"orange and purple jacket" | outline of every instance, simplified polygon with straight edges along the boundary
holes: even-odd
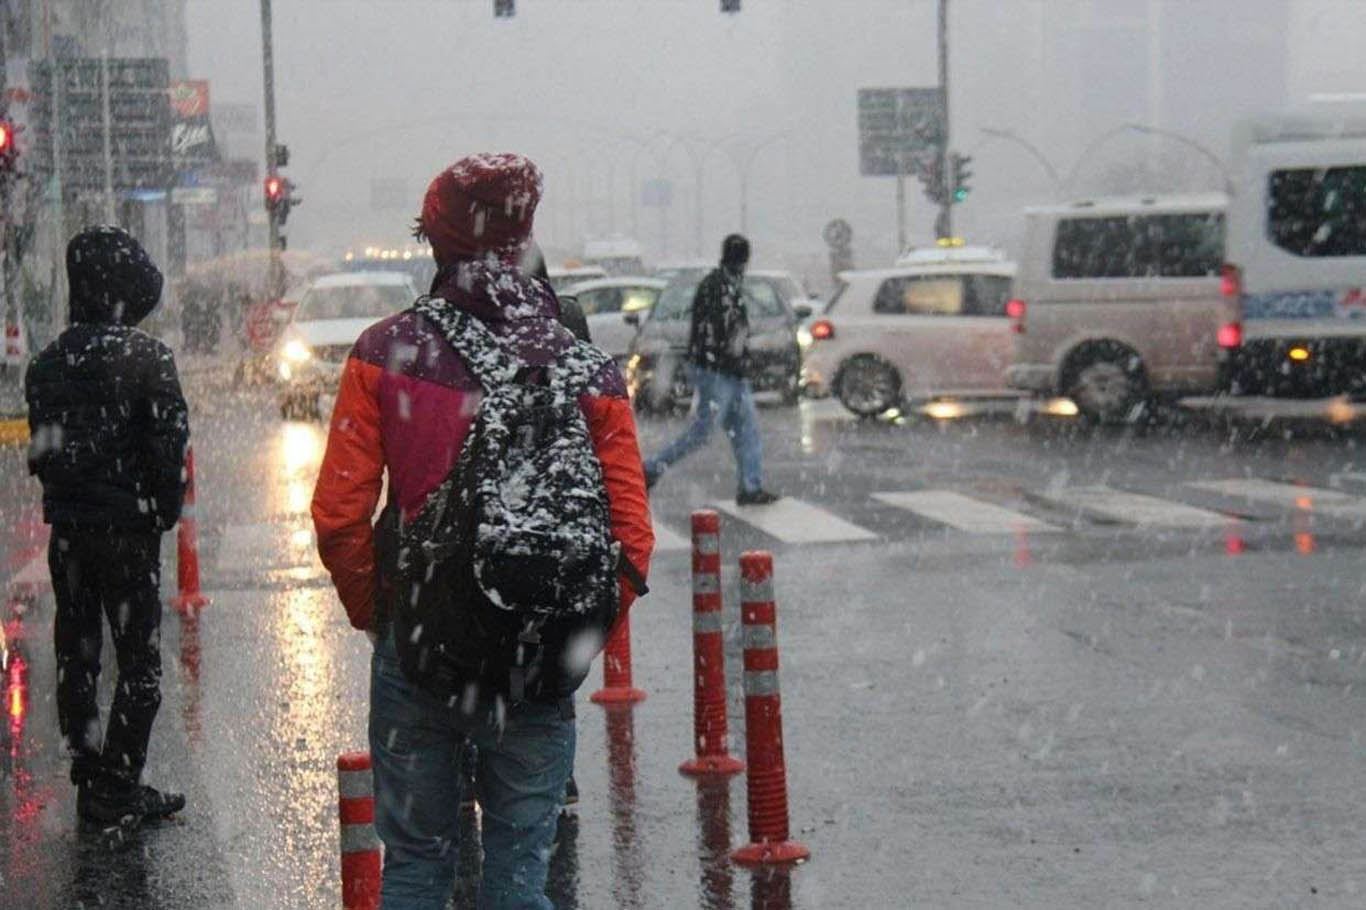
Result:
[[[312,512],[321,560],[329,572],[353,627],[370,629],[376,603],[377,579],[372,522],[387,469],[390,500],[400,508],[405,519],[413,517],[454,466],[477,411],[481,393],[477,378],[431,323],[411,309],[373,325],[359,337],[344,366],[325,453],[312,500]],[[547,364],[575,339],[557,320],[558,303],[545,285],[510,267],[486,263],[466,263],[442,273],[435,295],[481,319],[520,360],[532,367]],[[579,398],[603,472],[613,532],[625,555],[642,574],[647,573],[654,540],[634,419],[619,369],[609,363]],[[624,616],[635,596],[632,587],[622,579],[620,616]]]

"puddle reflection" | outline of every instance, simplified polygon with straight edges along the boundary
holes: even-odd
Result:
[[[700,778],[697,782],[697,811],[700,876],[701,906],[716,910],[734,910],[734,882],[735,868],[730,859],[732,845],[730,787],[732,782],[728,778]]]
[[[636,816],[636,801],[635,780],[637,763],[634,736],[634,716],[631,706],[611,706],[604,709],[607,738],[609,802],[611,818],[613,853],[613,894],[617,908],[641,908],[641,878],[644,873],[644,859],[641,851]]]
[[[189,743],[196,747],[201,744],[202,736],[200,675],[201,665],[201,651],[198,613],[180,614],[180,644],[178,658],[182,673],[183,697],[182,718]]]
[[[791,892],[791,868],[786,866],[760,866],[753,870],[751,880],[751,897],[750,910],[791,910],[792,905]]]

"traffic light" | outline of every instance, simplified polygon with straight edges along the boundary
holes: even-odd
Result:
[[[920,170],[919,175],[925,195],[930,202],[937,206],[942,206],[946,204],[948,193],[945,183],[942,166],[940,158],[937,156],[925,163]]]
[[[494,0],[494,8],[493,10],[495,18],[511,18],[515,16],[515,0]]]
[[[284,225],[293,206],[301,204],[303,199],[296,197],[293,193],[295,186],[289,179],[276,175],[265,178],[264,187],[264,195],[267,211],[277,224]]]
[[[6,120],[0,120],[0,174],[7,175],[14,173],[17,157],[17,149],[15,141],[15,134],[16,130],[14,124]]]
[[[264,197],[267,210],[271,212],[278,210],[286,195],[286,182],[284,178],[272,175],[264,179]]]
[[[274,161],[275,167],[280,168],[286,167],[289,163],[290,157],[288,146],[282,143],[276,143],[274,150]]]
[[[954,202],[961,203],[965,201],[971,191],[971,187],[968,182],[972,175],[971,171],[968,167],[971,161],[971,156],[952,153],[951,157],[952,175],[952,193]]]
[[[741,0],[720,0],[720,11],[723,13],[736,13],[740,12],[741,6]]]

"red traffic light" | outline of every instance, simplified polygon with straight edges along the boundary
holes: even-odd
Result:
[[[13,146],[13,126],[7,122],[0,122],[0,153],[9,152]]]
[[[264,184],[264,194],[267,205],[272,207],[279,203],[285,193],[285,182],[283,178],[276,176],[266,177]]]

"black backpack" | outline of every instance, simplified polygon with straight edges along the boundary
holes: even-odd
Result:
[[[624,575],[643,594],[644,585],[613,538],[604,479],[579,399],[595,375],[611,362],[609,354],[577,341],[544,367],[523,366],[479,320],[438,299],[422,297],[413,308],[436,327],[468,365],[483,389],[478,411],[453,469],[412,520],[399,527],[390,611],[401,668],[410,682],[471,712],[482,697],[497,693],[511,701],[564,698],[580,686],[619,609],[619,577]]]

